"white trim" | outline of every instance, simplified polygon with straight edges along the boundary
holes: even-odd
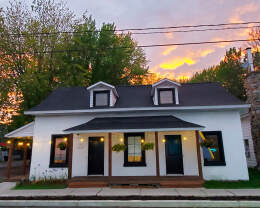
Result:
[[[229,105],[209,106],[191,106],[163,107],[150,107],[130,108],[118,108],[98,109],[94,109],[74,110],[60,110],[40,111],[25,111],[24,114],[27,115],[36,115],[55,114],[68,114],[87,113],[94,113],[113,112],[119,112],[126,111],[124,112],[139,111],[153,111],[172,110],[177,110],[175,111],[184,110],[219,110],[246,109],[250,108],[251,104],[242,104],[240,105]]]
[[[27,124],[13,131],[6,134],[5,133],[5,137],[10,138],[12,137],[12,135],[28,127],[32,125],[34,125],[34,121],[32,122]],[[29,136],[31,136],[30,134]]]
[[[158,85],[159,85],[164,82],[167,81],[175,85],[180,86],[181,86],[181,84],[173,81],[169,79],[165,78],[161,80],[152,85],[153,88],[157,86]]]
[[[100,81],[96,83],[88,87],[87,86],[87,90],[89,90],[99,85],[104,85],[110,88],[115,88],[115,87],[109,84],[102,81]]]
[[[202,130],[205,128],[203,127],[198,127],[196,128],[165,128],[147,129],[120,129],[102,130],[89,130],[69,131],[65,131],[63,132],[70,133],[76,133],[74,134],[81,133],[98,133],[115,132],[148,132],[161,131],[159,132],[168,131],[189,131]]]
[[[109,88],[111,88],[114,93],[118,98],[119,96],[116,90],[115,86],[109,84],[102,81],[100,81],[96,83],[88,87],[87,86],[87,90],[90,90],[98,86],[99,85],[103,85]]]

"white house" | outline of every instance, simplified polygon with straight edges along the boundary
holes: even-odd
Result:
[[[154,184],[173,187],[180,186],[200,186],[204,180],[248,180],[248,173],[240,118],[240,114],[250,107],[231,95],[217,83],[180,84],[167,79],[164,79],[152,85],[124,86],[113,86],[104,82],[100,82],[88,87],[82,87],[60,88],[51,93],[41,104],[24,113],[35,116],[31,167],[30,172],[30,179],[45,177],[69,178],[69,186],[76,187],[104,186],[115,184]],[[211,142],[211,147],[201,147],[200,142],[206,140]],[[116,146],[124,150],[119,152],[113,151]],[[145,145],[150,145],[150,150],[144,149]]]

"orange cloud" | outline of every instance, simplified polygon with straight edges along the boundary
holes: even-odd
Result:
[[[251,4],[247,4],[242,6],[235,9],[233,13],[229,19],[229,22],[234,23],[239,22],[239,23],[243,22],[243,19],[242,21],[241,16],[252,12],[256,12],[258,9],[258,5],[253,3],[249,3]]]
[[[160,66],[162,69],[166,69],[170,70],[171,69],[175,69],[185,64],[192,65],[196,63],[196,61],[191,58],[187,57],[177,57],[167,62],[160,64]]]
[[[231,43],[225,42],[223,43],[218,43],[216,44],[218,48],[224,48]],[[222,41],[225,39],[219,38],[213,38],[212,41]]]
[[[200,55],[202,57],[204,57],[214,52],[216,50],[212,49],[206,49],[202,51],[201,50]]]
[[[168,39],[172,39],[173,37],[173,33],[165,33],[165,37]]]
[[[166,56],[172,52],[172,51],[176,50],[177,46],[173,46],[168,48],[162,52],[162,55]]]

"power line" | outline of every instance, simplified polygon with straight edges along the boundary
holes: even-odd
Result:
[[[247,29],[260,28],[260,25],[256,25],[258,26],[246,27],[233,27],[219,28],[215,28],[201,29],[185,30],[181,30],[167,31],[163,31],[147,32],[136,32],[130,34],[138,35],[155,34],[162,34],[175,33],[179,33],[194,32],[198,32],[211,31],[215,31],[230,30]]]
[[[136,47],[145,48],[159,47],[176,46],[181,46],[194,45],[213,44],[224,43],[241,42],[260,41],[260,39],[242,39],[238,40],[230,40],[212,41],[194,42],[180,43],[162,44],[144,45],[140,45]],[[74,50],[65,50],[47,51],[35,51],[30,53],[34,54],[38,54],[37,53],[41,54],[48,53],[62,53],[67,52],[65,53],[76,52],[82,52],[85,50],[80,50],[76,49]],[[1,55],[8,56],[13,55],[30,54],[27,52],[23,52],[19,53],[15,53],[3,54]],[[131,47],[116,47],[112,48],[104,48],[109,50],[118,49],[126,49]],[[93,50],[92,48],[91,50]]]
[[[120,29],[115,31],[128,31],[145,30],[154,30],[159,29],[157,30],[168,29],[187,28],[191,28],[195,27],[193,28],[202,27],[210,27],[223,26],[234,25],[238,25],[255,24],[259,24],[260,22],[258,21],[249,21],[251,22],[235,23],[228,23],[212,24],[208,24],[192,25],[188,25],[176,26],[160,27],[156,27],[140,28],[136,28]]]
[[[163,33],[184,32],[208,31],[213,30],[223,30],[238,29],[253,28],[260,27],[260,25],[248,27],[239,27],[219,28],[211,28],[196,30],[186,30],[178,31],[180,30],[168,31],[159,31],[142,33],[134,32],[130,32],[133,31],[156,30],[174,29],[185,28],[189,28],[210,27],[216,27],[232,25],[260,24],[259,20],[254,22],[252,20],[251,22],[237,23],[232,23],[212,24],[192,25],[175,26],[165,27],[161,27],[141,28],[124,29],[106,30],[102,30],[103,31],[112,32],[129,32],[132,34],[150,34]],[[25,36],[29,35],[30,36],[45,35],[49,35],[70,34],[78,34],[87,33],[100,32],[102,31],[101,30],[86,30],[84,31],[79,31],[81,32],[75,31],[69,31],[49,32],[28,33],[20,33],[22,34],[14,33],[8,33],[9,36]]]

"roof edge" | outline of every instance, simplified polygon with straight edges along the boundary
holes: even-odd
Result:
[[[48,115],[54,114],[52,115],[59,114],[73,114],[84,113],[88,113],[117,112],[126,111],[124,112],[139,111],[148,111],[167,110],[214,110],[239,109],[246,109],[250,108],[251,104],[243,104],[239,105],[229,105],[209,106],[189,106],[159,107],[148,107],[128,108],[115,108],[97,109],[93,109],[73,110],[57,110],[37,111],[25,111],[24,114],[27,115]]]

